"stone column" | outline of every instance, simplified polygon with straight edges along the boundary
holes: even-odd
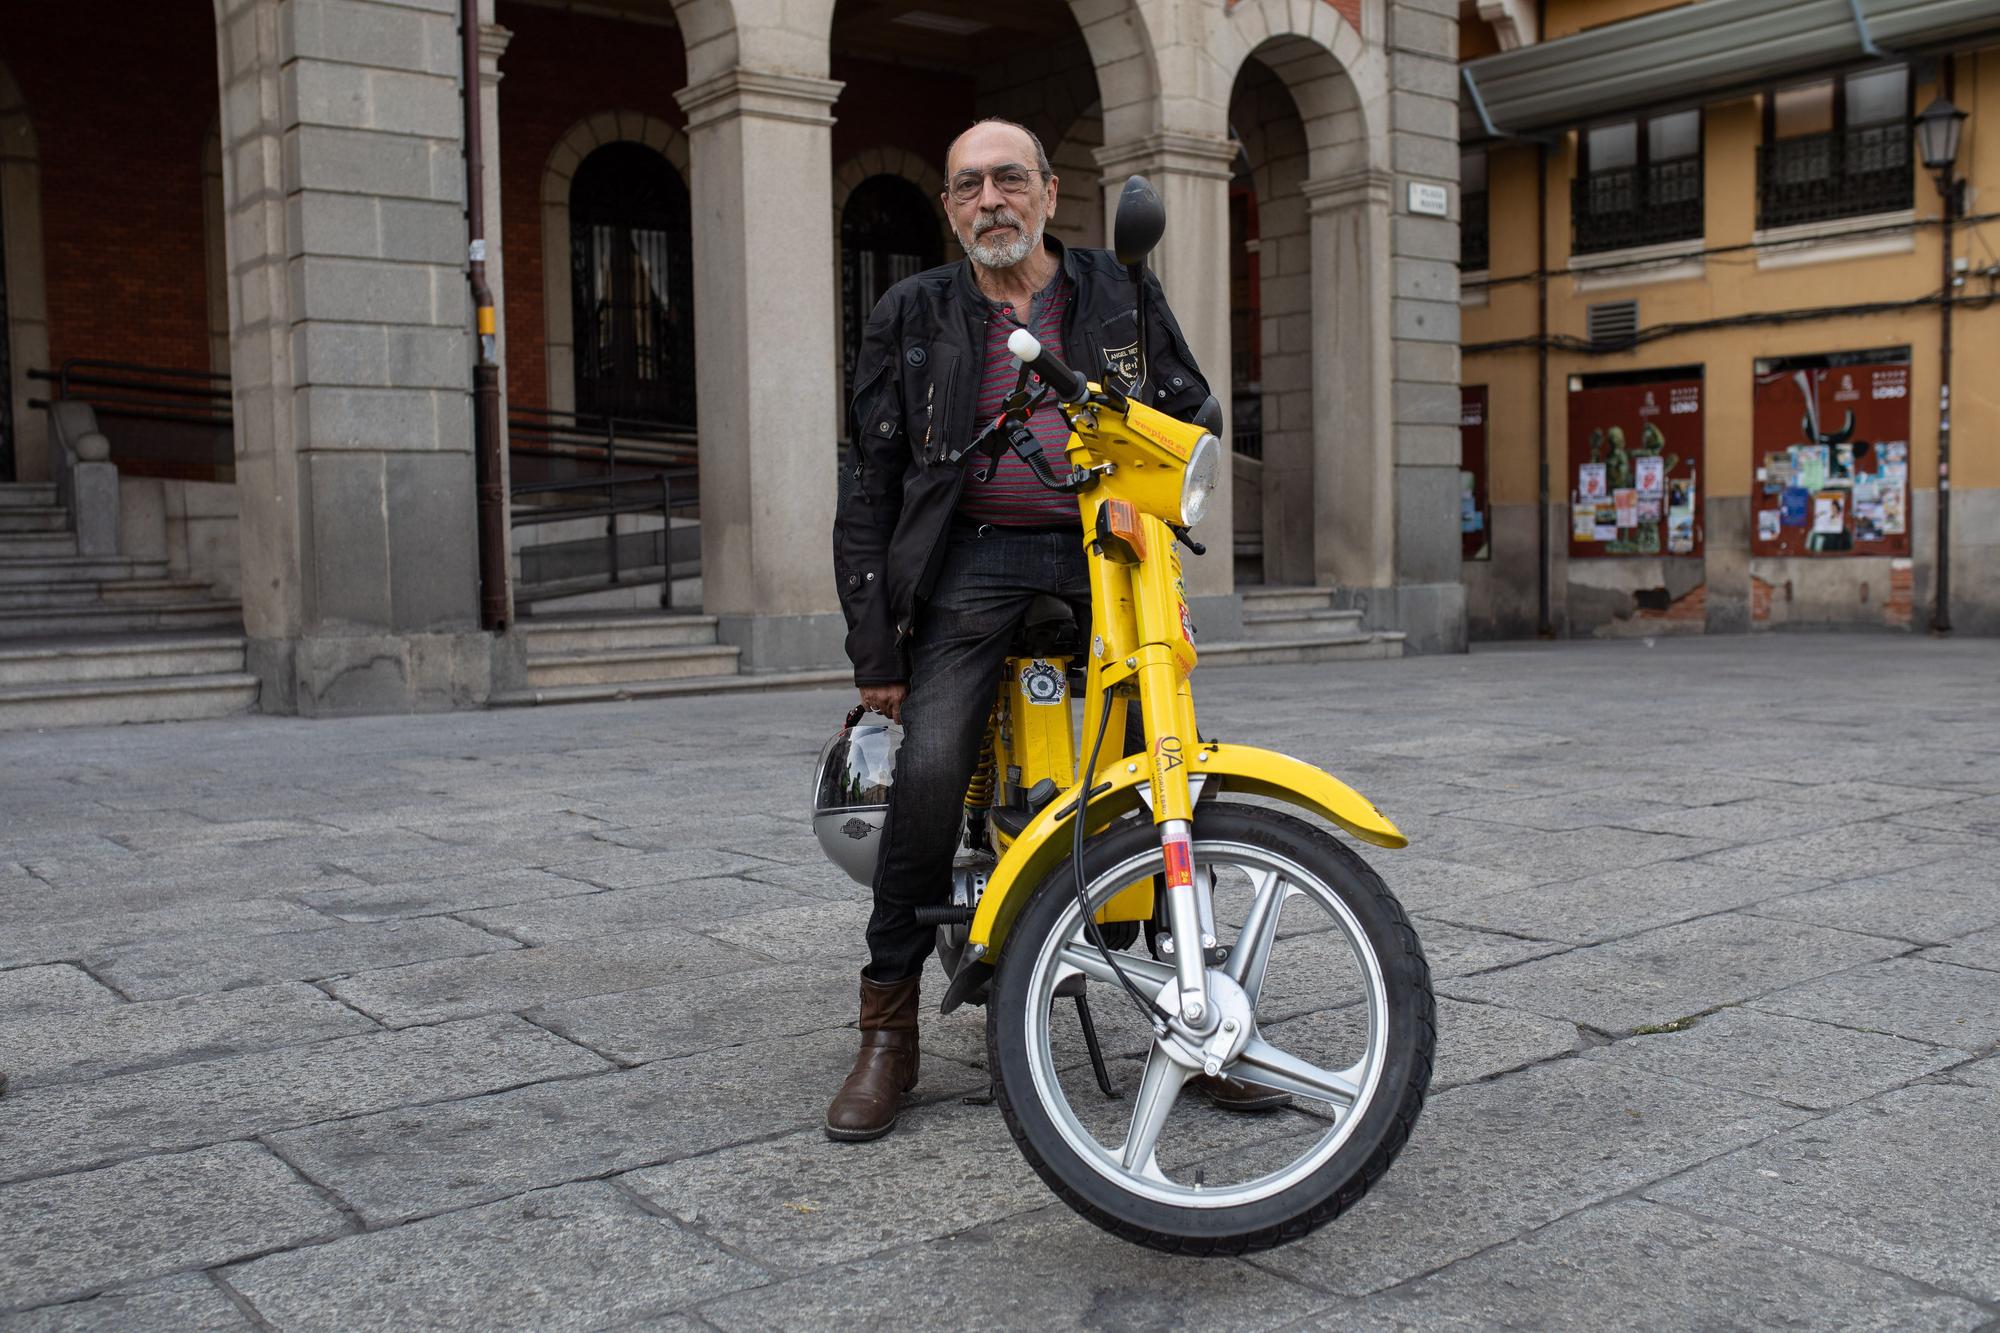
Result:
[[[1107,246],[1113,234],[1111,223],[1125,179],[1134,172],[1148,178],[1164,202],[1167,218],[1166,234],[1151,261],[1192,352],[1228,420],[1231,390],[1228,191],[1235,146],[1225,138],[1165,131],[1098,149],[1095,156],[1103,175]],[[1186,560],[1187,584],[1199,630],[1213,641],[1241,635],[1240,607],[1234,597],[1233,558],[1234,530],[1232,468],[1225,462],[1206,518],[1195,533],[1208,546],[1208,556]]]
[[[1390,301],[1385,259],[1389,246],[1390,177],[1364,167],[1334,179],[1309,179],[1301,185],[1308,202],[1312,256],[1314,490],[1314,582],[1342,588],[1344,597],[1376,596],[1396,580],[1389,349]]]
[[[483,217],[486,242],[486,276],[494,304],[497,330],[495,360],[499,366],[501,482],[508,486],[512,467],[508,444],[508,323],[505,297],[500,120],[498,108],[501,73],[497,66],[513,36],[509,29],[490,21],[494,0],[481,0],[480,62],[481,126],[483,145]],[[512,566],[511,505],[503,507],[503,544]],[[510,626],[515,618],[514,579],[509,577],[506,616]]]
[[[218,17],[231,337],[245,625],[265,710],[319,715],[477,706],[490,679],[489,638],[478,630],[463,161],[458,36],[452,12],[363,0],[219,0]]]
[[[832,211],[830,108],[842,85],[836,81],[737,67],[696,83],[676,94],[688,117],[693,220],[704,610],[717,616],[719,637],[742,650],[742,665],[753,670],[843,663],[844,633],[831,566],[830,537],[836,500],[838,384],[834,346],[837,311],[834,268],[827,261],[825,221]]]

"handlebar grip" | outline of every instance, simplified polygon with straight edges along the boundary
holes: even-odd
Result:
[[[1082,375],[1065,364],[1054,353],[1044,349],[1039,340],[1028,329],[1016,329],[1008,338],[1008,350],[1026,365],[1031,366],[1044,383],[1048,384],[1060,400],[1067,403],[1082,403],[1088,395],[1088,383]]]

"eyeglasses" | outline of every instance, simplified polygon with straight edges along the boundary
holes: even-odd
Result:
[[[990,178],[1002,194],[1012,197],[1024,196],[1030,188],[1034,177],[1040,174],[1038,170],[1018,164],[1006,164],[984,171],[967,169],[952,176],[947,185],[948,194],[953,203],[963,204],[971,202],[982,194],[985,180]]]

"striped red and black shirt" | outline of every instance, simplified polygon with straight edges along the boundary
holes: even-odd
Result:
[[[960,494],[957,513],[968,521],[1005,526],[1046,526],[1081,522],[1077,499],[1044,488],[1025,464],[1009,450],[1001,455],[996,473],[985,483],[968,473]],[[977,421],[981,430],[996,417],[1018,381],[1020,364],[1007,348],[1007,339],[1017,326],[1029,327],[1045,349],[1065,357],[1061,335],[1062,319],[1073,294],[1071,281],[1059,270],[1051,284],[1035,297],[1029,317],[1017,325],[1014,307],[994,305],[988,313],[984,364]],[[1050,462],[1059,473],[1067,469],[1064,453],[1070,431],[1050,398],[1031,418],[1029,425],[1043,445]],[[983,455],[966,461],[973,473],[987,466]]]

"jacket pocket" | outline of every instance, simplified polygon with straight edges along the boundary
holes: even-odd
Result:
[[[933,345],[918,374],[922,382],[918,421],[911,424],[918,432],[915,451],[926,467],[941,463],[950,448],[954,406],[962,379],[960,354],[957,348]]]

